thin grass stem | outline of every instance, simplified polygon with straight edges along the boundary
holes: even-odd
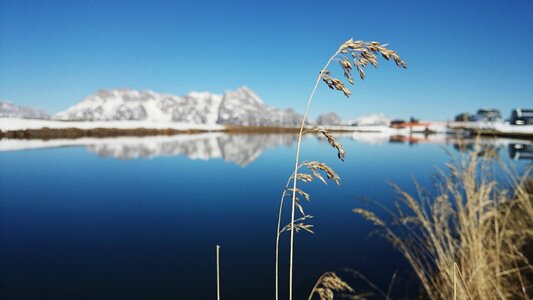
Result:
[[[217,276],[217,300],[219,300],[221,299],[220,292],[220,246],[218,245],[216,245],[216,258],[217,272],[216,270]]]
[[[331,57],[326,64],[321,70],[317,78],[313,89],[308,100],[306,108],[302,120],[298,136],[298,140],[296,152],[295,163],[293,178],[292,200],[291,207],[291,220],[290,241],[289,284],[289,300],[293,300],[293,276],[294,254],[294,228],[295,212],[296,198],[297,180],[296,180],[298,173],[300,151],[303,132],[305,124],[308,114],[311,103],[323,73],[327,68],[331,62],[340,52],[340,49]]]

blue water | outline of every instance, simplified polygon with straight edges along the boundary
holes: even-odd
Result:
[[[81,146],[76,146],[0,152],[0,299],[212,299],[216,296],[215,271],[215,245],[221,245],[221,292],[224,299],[274,299],[274,247],[279,198],[293,163],[295,144],[291,141],[266,147],[253,159],[239,165],[227,157],[230,150],[238,154],[240,147],[226,148],[222,156],[199,159],[193,155],[153,155],[148,158],[115,157]],[[450,161],[445,149],[458,153],[451,144],[422,144],[392,143],[370,144],[346,138],[340,139],[346,150],[345,163],[336,160],[335,149],[311,136],[303,144],[303,160],[325,161],[342,176],[341,185],[311,183],[300,186],[311,194],[311,203],[305,203],[306,212],[314,216],[315,234],[300,233],[296,236],[294,285],[296,299],[306,298],[317,278],[325,271],[335,271],[353,281],[343,268],[349,268],[359,271],[385,291],[394,272],[399,271],[394,291],[399,297],[415,293],[417,288],[408,266],[397,251],[379,237],[369,235],[374,227],[351,212],[354,207],[376,208],[361,198],[368,198],[387,206],[393,205],[394,193],[386,181],[394,182],[409,192],[414,192],[413,177],[423,186],[430,186],[435,169]],[[288,234],[282,237],[281,292],[286,293],[288,254]],[[531,164],[530,160],[514,160],[510,163],[519,169]],[[510,161],[507,147],[499,149],[500,158]],[[359,289],[365,289],[365,283],[352,282]],[[268,137],[258,136],[258,141]]]

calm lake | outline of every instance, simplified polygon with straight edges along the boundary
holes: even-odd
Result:
[[[296,142],[295,135],[227,135],[215,133],[195,135],[40,141],[36,140],[0,140],[0,299],[216,299],[215,246],[221,244],[221,291],[223,299],[273,299],[275,238],[280,195],[293,165]],[[446,151],[460,153],[453,137],[434,136],[409,139],[373,134],[345,134],[340,139],[346,151],[346,162],[339,162],[334,148],[315,136],[308,136],[303,142],[302,160],[326,161],[341,177],[341,185],[310,183],[299,186],[311,194],[311,202],[304,204],[308,213],[313,215],[314,235],[305,232],[295,235],[295,299],[305,299],[322,272],[334,271],[354,284],[358,290],[369,289],[368,284],[354,279],[344,268],[357,270],[385,291],[395,271],[399,272],[393,288],[395,296],[404,297],[418,291],[408,266],[399,253],[380,237],[370,235],[374,227],[351,211],[357,207],[379,209],[364,199],[370,199],[391,208],[396,195],[386,181],[394,182],[408,192],[415,193],[414,177],[421,186],[430,188],[435,170],[451,160]],[[508,162],[519,172],[531,165],[531,142],[505,139],[485,139],[480,142],[486,147],[496,149],[500,159]],[[282,236],[281,292],[286,293],[289,234]]]

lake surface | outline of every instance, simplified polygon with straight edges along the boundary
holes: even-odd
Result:
[[[280,195],[293,165],[296,139],[294,135],[227,135],[216,133],[162,137],[61,140],[0,140],[0,299],[214,299],[216,294],[215,267],[215,246],[221,245],[221,284],[223,299],[273,299],[275,234]],[[311,194],[311,203],[305,203],[306,212],[314,216],[315,234],[298,233],[295,242],[295,299],[305,299],[317,279],[325,271],[338,271],[359,289],[368,289],[368,285],[351,279],[350,274],[341,272],[345,267],[357,270],[386,291],[394,271],[400,271],[393,290],[400,297],[415,293],[417,289],[408,266],[399,253],[379,237],[370,235],[373,226],[350,211],[357,207],[378,209],[362,199],[367,197],[389,208],[396,196],[386,181],[394,182],[409,192],[415,192],[413,177],[424,187],[430,187],[436,168],[451,160],[445,150],[458,154],[454,138],[442,136],[412,138],[394,137],[377,134],[345,134],[340,139],[346,151],[345,163],[337,160],[335,150],[321,139],[310,135],[303,142],[302,160],[326,161],[341,177],[341,186],[310,183],[300,186]],[[511,163],[519,171],[531,165],[531,142],[499,139],[485,139],[481,144],[496,150],[500,158]],[[282,236],[282,292],[286,293],[289,234]]]

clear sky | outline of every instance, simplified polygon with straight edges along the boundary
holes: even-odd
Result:
[[[474,112],[481,107],[497,107],[506,117],[514,107],[533,107],[533,0],[497,1],[316,1],[312,0],[296,1],[135,1],[77,1],[43,1],[1,0],[0,5],[0,99],[45,109],[53,113],[68,107],[99,89],[126,87],[180,95],[193,90],[219,93],[245,85],[250,86],[267,104],[282,108],[290,107],[302,112],[316,75],[331,54],[348,38],[379,41],[390,44],[410,66],[407,70],[396,69],[391,62],[382,61],[379,69],[367,72],[367,79],[353,88],[353,96],[348,100],[340,93],[331,92],[322,84],[312,109],[312,116],[333,110],[346,119],[373,112],[381,112],[394,117],[416,116],[425,119],[447,119],[462,111]]]

